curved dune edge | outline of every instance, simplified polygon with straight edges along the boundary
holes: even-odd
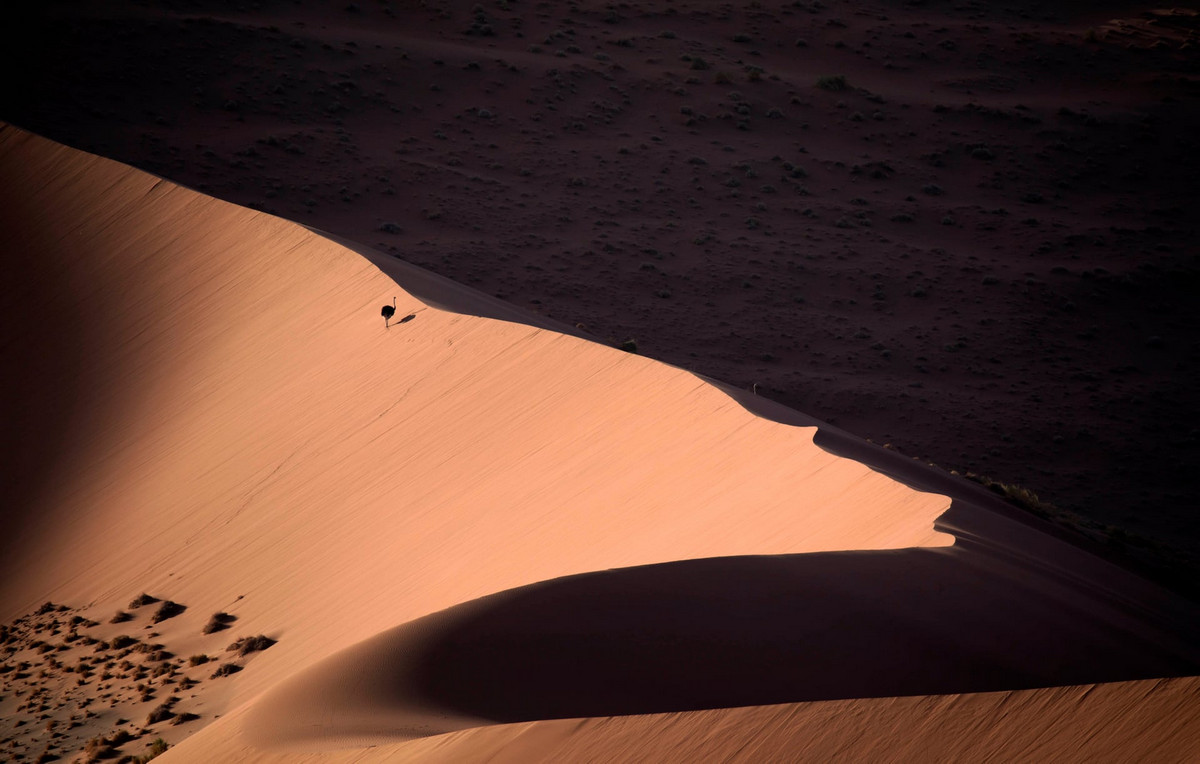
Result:
[[[342,652],[272,689],[245,714],[243,729],[251,745],[290,751],[381,745],[495,723],[677,712],[822,700],[959,694],[1195,674],[1200,667],[1195,647],[1179,639],[1161,613],[1129,613],[1129,605],[1093,581],[1087,586],[969,544],[965,547],[722,558],[692,560],[572,576],[493,595],[393,628]]]
[[[111,612],[140,590],[155,590],[187,604],[200,622],[215,610],[231,609],[248,629],[270,631],[280,642],[227,684],[215,720],[172,752],[179,760],[254,759],[239,731],[248,702],[347,648],[402,624],[507,590],[594,571],[694,559],[931,547],[932,556],[974,549],[989,575],[1029,586],[1084,593],[1081,616],[1153,646],[1153,666],[1194,662],[1195,609],[1143,581],[1003,516],[918,490],[813,445],[814,428],[791,427],[754,416],[715,387],[681,370],[550,331],[427,308],[362,258],[298,225],[220,202],[119,164],[67,149],[6,125],[0,129],[0,170],[6,265],[29,288],[0,296],[11,346],[30,356],[24,377],[5,380],[29,463],[5,466],[30,487],[6,516],[0,607],[7,619],[49,598]],[[518,727],[559,737],[564,722],[484,727],[435,740],[496,742]],[[394,297],[409,322],[384,330],[377,308]],[[342,745],[353,741],[332,727],[316,737]],[[623,717],[654,720],[692,718],[692,713]],[[393,754],[435,750],[419,740]],[[366,703],[396,721],[393,706]],[[736,708],[709,719],[760,712]],[[171,627],[199,629],[182,615]],[[602,720],[581,728],[614,729]]]
[[[217,736],[215,727],[204,730],[176,753],[194,756],[202,749],[217,759],[272,764],[279,762],[442,762],[485,761],[504,764],[614,760],[676,762],[720,760],[729,762],[863,760],[918,761],[1133,761],[1184,762],[1192,760],[1200,733],[1200,676],[1001,692],[889,698],[871,698],[709,710],[693,712],[545,721],[474,728],[433,737],[346,750],[270,751],[249,745],[238,736]],[[227,719],[231,728],[241,725],[244,708]]]

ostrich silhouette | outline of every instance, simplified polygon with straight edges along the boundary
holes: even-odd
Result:
[[[390,319],[395,315],[396,309],[396,298],[394,297],[392,306],[384,305],[380,314],[385,318],[385,328],[390,328]]]

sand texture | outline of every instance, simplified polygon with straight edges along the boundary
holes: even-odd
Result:
[[[79,757],[90,739],[107,735],[113,755],[138,753],[157,736],[172,745],[163,761],[570,760],[774,760],[817,757],[1116,759],[1143,753],[1162,761],[1193,758],[1199,733],[1200,614],[1194,603],[1093,554],[975,485],[817,423],[651,359],[512,318],[502,305],[430,276],[409,290],[359,253],[299,224],[234,205],[6,125],[0,128],[0,233],[9,285],[0,296],[5,335],[4,544],[0,556],[3,739],[10,752]],[[386,328],[379,308],[396,300],[396,316]]]

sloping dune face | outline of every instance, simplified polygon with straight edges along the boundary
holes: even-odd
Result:
[[[6,469],[0,612],[7,621],[49,599],[106,616],[143,590],[187,605],[169,624],[201,652],[221,649],[198,636],[207,614],[219,611],[279,641],[226,682],[202,719],[203,730],[171,752],[183,760],[287,759],[298,755],[358,757],[363,746],[385,744],[389,756],[432,754],[422,737],[463,729],[447,741],[452,760],[491,756],[506,745],[498,723],[527,722],[512,755],[531,761],[575,734],[550,719],[642,715],[635,728],[580,726],[576,758],[665,758],[652,742],[656,725],[674,735],[689,724],[787,727],[788,713],[702,710],[849,698],[977,692],[1196,673],[1195,608],[1137,579],[1010,519],[946,496],[923,492],[813,445],[814,428],[791,427],[756,417],[725,394],[687,372],[546,329],[439,310],[417,301],[364,258],[301,226],[230,205],[109,161],[75,152],[8,126],[0,128],[0,197],[5,265],[15,287],[4,291]],[[1169,684],[1164,705],[1195,695],[1195,685]],[[964,704],[959,721],[993,713],[983,701]],[[379,311],[395,299],[396,315],[387,327]],[[603,755],[607,728],[620,748]]]

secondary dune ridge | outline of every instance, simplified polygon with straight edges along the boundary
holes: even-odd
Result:
[[[480,757],[496,746],[534,759],[570,745],[603,746],[609,728],[616,758],[661,757],[652,730],[741,719],[762,744],[799,745],[779,708],[696,711],[707,706],[779,704],[812,715],[822,699],[919,693],[957,693],[1194,674],[1197,666],[1195,606],[1044,533],[966,484],[937,495],[909,487],[947,479],[910,463],[890,470],[909,485],[814,446],[815,431],[758,418],[719,389],[687,372],[544,329],[426,308],[368,262],[302,226],[230,205],[107,160],[72,151],[6,125],[0,132],[0,169],[6,266],[23,279],[1,302],[11,332],[5,410],[26,461],[9,461],[4,483],[25,489],[6,511],[0,613],[7,621],[51,598],[100,621],[144,589],[166,594],[189,608],[163,624],[138,625],[189,652],[218,652],[229,638],[199,634],[209,613],[227,609],[239,627],[279,640],[205,698],[200,721],[162,731],[180,761],[359,757],[368,743],[392,757],[435,755],[416,735],[470,728],[434,743],[458,759]],[[1138,693],[1171,708],[1169,734],[1186,741],[1198,728],[1193,679],[1112,685],[1089,710],[1125,709]],[[497,722],[634,713],[642,744],[604,724],[483,727]],[[97,735],[121,727],[121,707],[112,706],[85,722]],[[410,321],[385,330],[377,308],[394,297]],[[713,758],[736,754],[732,733],[702,751]],[[946,714],[965,720],[989,707],[983,699]],[[813,659],[778,667],[804,645]],[[1140,732],[1163,746],[1161,725]],[[607,677],[614,681],[604,694],[586,690]]]

